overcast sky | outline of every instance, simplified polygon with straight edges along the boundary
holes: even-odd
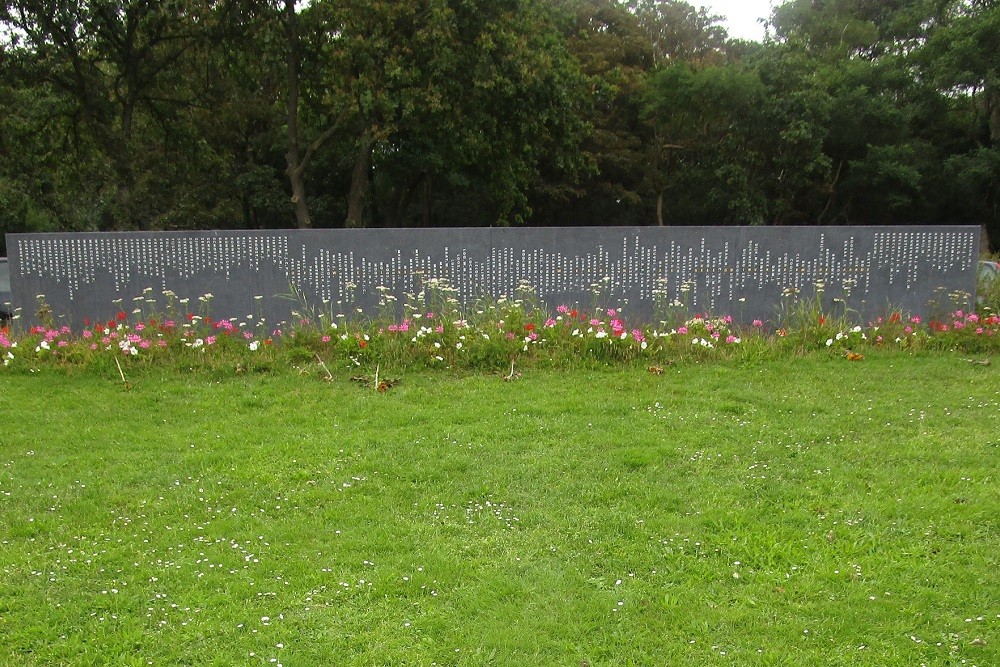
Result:
[[[706,7],[710,13],[725,16],[727,20],[723,22],[731,38],[738,38],[759,41],[763,40],[764,34],[764,26],[757,21],[770,15],[771,6],[781,4],[781,0],[694,0],[689,3],[696,6],[702,5]]]

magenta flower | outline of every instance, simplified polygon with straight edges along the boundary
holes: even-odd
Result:
[[[645,339],[642,331],[638,329],[634,329],[631,333],[632,337],[635,341],[640,343],[644,341]]]
[[[608,317],[616,317],[617,313],[616,309],[611,308],[613,309],[608,309],[607,312]]]
[[[686,326],[682,326],[677,329],[678,334],[682,334],[683,335],[688,333],[688,329]]]

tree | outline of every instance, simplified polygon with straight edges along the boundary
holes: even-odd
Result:
[[[157,217],[171,207],[172,193],[164,173],[164,154],[177,159],[191,155],[191,147],[182,143],[193,135],[182,129],[184,114],[198,104],[196,87],[202,83],[201,72],[193,68],[201,50],[216,46],[242,19],[239,3],[189,0],[91,0],[85,3],[67,0],[11,0],[0,9],[0,22],[13,37],[12,48],[21,66],[18,74],[24,87],[44,91],[49,102],[46,117],[50,131],[57,125],[79,160],[103,171],[100,179],[110,184],[102,189],[99,199],[105,201],[100,227],[149,229],[157,224]]]

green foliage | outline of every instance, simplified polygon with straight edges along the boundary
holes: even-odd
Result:
[[[284,227],[302,213],[289,195],[295,181],[315,226],[754,224],[932,224],[943,222],[985,225],[995,246],[1000,235],[998,38],[1000,13],[996,3],[953,0],[786,2],[775,6],[763,44],[727,40],[719,17],[682,0],[333,1],[315,0],[286,15],[280,2],[179,2],[14,0],[0,8],[0,150],[0,228],[4,231]],[[289,169],[290,133],[296,134],[297,166]],[[297,95],[293,124],[287,115],[293,89]]]

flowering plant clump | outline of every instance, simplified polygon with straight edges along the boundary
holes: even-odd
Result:
[[[826,351],[836,355],[854,354],[857,359],[861,349],[930,349],[988,352],[1000,350],[1000,316],[958,309],[929,320],[895,311],[867,323],[849,322],[846,311],[824,313],[818,301],[779,314],[774,324],[758,318],[739,325],[731,315],[697,314],[652,324],[632,319],[622,307],[559,304],[551,312],[542,306],[530,285],[520,284],[514,296],[480,300],[466,309],[460,305],[454,290],[444,280],[428,280],[421,291],[408,295],[401,307],[384,287],[378,315],[373,319],[351,319],[344,303],[334,311],[315,313],[304,308],[288,322],[270,323],[249,313],[241,317],[215,318],[210,311],[211,293],[191,303],[167,291],[167,309],[157,310],[147,291],[135,300],[131,312],[122,307],[111,319],[97,321],[85,320],[80,328],[56,323],[40,298],[39,324],[18,329],[19,312],[11,325],[0,329],[0,363],[5,370],[54,366],[179,364],[191,368],[266,369],[276,365],[340,365],[343,369],[361,366],[508,369],[515,363],[610,363],[635,361],[652,365],[686,359],[745,359],[786,352]]]

